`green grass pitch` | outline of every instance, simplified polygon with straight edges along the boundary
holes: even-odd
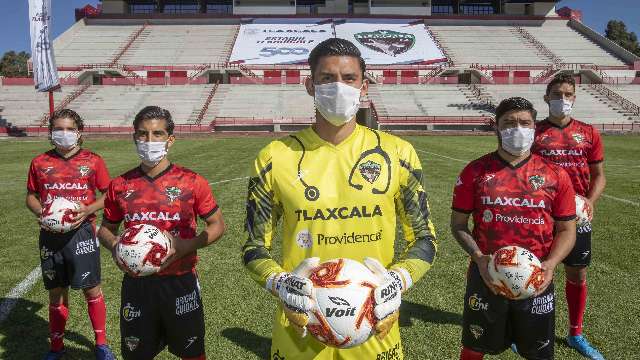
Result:
[[[272,316],[276,301],[250,280],[241,263],[240,248],[244,241],[243,223],[248,169],[255,155],[271,138],[238,138],[179,139],[169,154],[172,161],[199,172],[211,182],[228,226],[228,231],[219,242],[199,252],[201,260],[198,266],[205,308],[207,329],[207,352],[210,359],[264,359],[268,357]],[[584,327],[589,339],[610,359],[635,359],[640,353],[639,337],[640,311],[640,274],[638,242],[640,235],[640,136],[605,136],[607,195],[632,201],[628,203],[610,198],[602,198],[597,205],[594,219],[593,263],[589,271],[589,297]],[[439,252],[434,266],[403,300],[400,322],[406,359],[457,359],[460,341],[465,269],[468,259],[449,234],[449,225],[451,191],[457,175],[466,162],[495,149],[495,138],[490,136],[426,136],[406,138],[417,148],[424,169],[433,217],[439,240]],[[38,265],[37,222],[24,206],[26,175],[31,158],[49,148],[48,141],[0,141],[0,296],[4,297]],[[40,359],[48,349],[47,296],[40,279],[17,303],[15,308],[0,326],[0,359]],[[92,359],[93,334],[87,315],[85,302],[80,292],[72,292],[66,336],[67,359]],[[103,287],[108,309],[107,330],[111,346],[119,354],[120,350],[118,312],[121,275],[107,252],[102,251]],[[132,141],[88,138],[84,146],[104,156],[113,177],[138,164]],[[563,339],[567,331],[566,304],[564,300],[564,274],[561,267],[556,272],[557,317],[556,359],[580,359],[578,355],[565,346]],[[494,358],[511,359],[517,358],[508,351]],[[157,359],[173,359],[166,351]],[[242,179],[218,183],[214,182],[237,178]]]

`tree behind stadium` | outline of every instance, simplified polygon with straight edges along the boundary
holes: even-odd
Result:
[[[30,58],[30,54],[26,52],[22,51],[18,53],[14,51],[9,51],[4,54],[0,60],[0,76],[11,77],[24,77],[28,76],[27,60]]]
[[[606,37],[636,55],[640,56],[640,46],[637,37],[635,33],[627,31],[626,24],[622,21],[614,20],[610,20],[607,25],[605,32]]]

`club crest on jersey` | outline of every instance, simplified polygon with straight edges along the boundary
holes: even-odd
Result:
[[[381,165],[373,161],[369,160],[359,165],[359,169],[360,173],[364,179],[370,183],[374,183],[378,178],[380,174],[381,170]]]
[[[124,338],[126,346],[129,350],[130,351],[134,351],[138,346],[140,342],[140,339],[136,337],[131,336]]]
[[[90,171],[90,170],[89,166],[83,165],[82,165],[78,167],[78,170],[81,177],[84,177],[88,175]]]
[[[475,338],[478,339],[483,335],[484,331],[485,330],[481,327],[477,325],[473,325],[472,323],[469,328],[470,331]]]
[[[175,186],[173,186],[165,188],[165,193],[171,203],[172,202],[176,200],[176,199],[180,197],[181,193],[181,189]]]
[[[536,190],[540,189],[544,184],[545,183],[545,179],[543,176],[537,175],[532,175],[534,176],[530,176],[528,180],[533,189]]]
[[[577,144],[579,144],[583,142],[584,140],[584,136],[582,134],[578,133],[574,133],[573,132],[572,137]]]

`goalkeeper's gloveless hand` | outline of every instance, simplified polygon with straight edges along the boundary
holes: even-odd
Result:
[[[273,295],[278,297],[282,302],[283,306],[283,310],[290,323],[298,333],[302,337],[306,336],[306,326],[308,322],[308,313],[315,305],[315,300],[312,283],[308,278],[312,269],[318,266],[319,262],[319,258],[316,257],[303,260],[293,272],[283,272],[272,275],[267,280],[266,287]]]
[[[407,271],[405,274],[395,270],[387,270],[376,258],[366,257],[364,261],[365,266],[371,270],[380,280],[380,284],[374,291],[375,304],[374,311],[375,316],[378,321],[375,328],[378,339],[381,340],[388,334],[392,327],[399,317],[399,310],[401,303],[401,294],[412,285],[412,281]]]

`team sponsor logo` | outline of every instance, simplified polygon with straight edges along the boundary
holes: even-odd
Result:
[[[129,303],[127,303],[122,309],[122,316],[125,321],[129,322],[138,318],[141,316],[141,310],[136,308]]]
[[[378,178],[380,174],[381,170],[381,165],[373,161],[369,160],[360,164],[358,168],[360,173],[364,179],[370,183],[374,183]]]
[[[194,311],[200,307],[199,302],[199,298],[197,290],[194,291],[186,295],[176,298],[176,315],[180,316],[181,315]]]
[[[45,183],[43,187],[47,190],[87,190],[88,188],[88,184],[76,183]]]
[[[495,174],[491,173],[492,174],[485,174],[483,178],[480,182],[481,183],[485,183],[495,178]]]
[[[88,175],[90,171],[90,167],[85,165],[80,165],[78,168],[79,173],[81,177],[84,177]]]
[[[487,311],[488,309],[489,304],[487,302],[483,302],[483,299],[476,294],[478,293],[474,293],[468,300],[468,304],[469,308],[475,311]]]
[[[540,149],[540,154],[544,156],[582,156],[583,154],[583,150],[581,149],[542,149],[541,151]]]
[[[318,245],[333,245],[337,244],[342,245],[361,243],[377,242],[381,240],[382,230],[373,233],[357,234],[353,232],[349,234],[345,233],[341,235],[334,235],[317,234],[317,241],[316,239]]]
[[[298,209],[294,211],[296,213],[298,221],[325,220],[351,219],[352,218],[370,218],[378,216],[382,216],[382,211],[380,205],[376,205],[372,208],[364,205],[360,206],[334,208],[302,209]]]
[[[188,338],[186,344],[185,349],[189,348],[198,338],[197,336],[193,336],[193,337]]]
[[[546,339],[548,340],[538,340],[537,342],[539,345],[537,349],[537,350],[541,350],[550,344],[550,340]]]
[[[53,270],[49,269],[44,271],[45,276],[50,280],[53,280],[55,278],[56,272]]]
[[[482,205],[512,206],[516,207],[539,208],[545,208],[545,204],[544,200],[537,200],[533,198],[523,198],[501,197],[497,197],[493,198],[490,196],[481,196]]]
[[[81,277],[82,281],[83,281],[92,273],[90,272],[86,272],[82,274]]]
[[[572,136],[573,140],[578,144],[582,143],[584,141],[584,137],[583,134],[579,133],[573,133]]]
[[[397,360],[401,359],[401,350],[400,346],[397,342],[394,346],[377,354],[376,359],[377,360]]]
[[[144,212],[129,214],[125,214],[125,221],[129,222],[132,221],[180,221],[180,213],[158,212]]]
[[[296,241],[297,245],[304,249],[308,249],[312,247],[313,242],[311,232],[310,234],[309,230],[304,229],[306,230],[301,230],[296,236]]]
[[[415,44],[415,36],[416,35],[389,30],[378,30],[371,32],[365,32],[357,33],[353,36],[360,44],[374,51],[394,57],[410,50]]]
[[[581,253],[582,257],[583,260],[587,258],[587,257],[590,253],[590,251],[586,250],[588,251],[584,251]]]
[[[96,250],[96,244],[94,239],[87,239],[89,240],[80,241],[76,244],[75,255],[81,255],[95,252]]]
[[[484,329],[478,325],[473,324],[469,326],[469,329],[472,335],[477,339],[479,339],[484,333]]]
[[[128,189],[124,194],[123,198],[126,199],[127,199],[132,196],[135,192],[136,191],[132,189]]]
[[[272,360],[285,360],[285,358],[282,354],[281,356],[278,348],[274,354],[273,353]]]
[[[543,217],[533,218],[528,218],[528,217],[513,215],[515,216],[510,216],[497,213],[495,216],[495,221],[510,224],[519,224],[540,225],[544,225],[545,221]]]
[[[182,192],[181,189],[175,186],[170,186],[172,187],[166,187],[165,190],[165,194],[168,198],[170,202],[172,202],[179,198]]]
[[[43,246],[40,250],[40,256],[42,260],[46,260],[48,258],[53,255],[53,252],[49,250],[46,246]]]
[[[48,166],[41,169],[42,173],[46,175],[50,173],[54,170],[54,167],[52,166]]]
[[[536,190],[540,189],[544,184],[545,183],[545,179],[543,176],[537,175],[532,175],[534,176],[530,176],[528,180],[533,189]]]
[[[487,223],[491,222],[493,219],[493,215],[491,211],[487,209],[485,210],[484,210],[482,219],[483,219],[484,222]]]
[[[140,342],[140,339],[136,337],[132,336],[131,336],[124,338],[126,346],[129,350],[130,351],[134,351],[138,346]]]
[[[329,300],[336,306],[328,307],[325,308],[325,315],[327,318],[334,317],[351,317],[355,316],[355,312],[356,308],[351,306],[351,304],[346,300],[340,297],[336,297],[328,296]]]
[[[591,232],[592,231],[592,227],[590,222],[587,222],[583,224],[585,225],[578,226],[576,230],[578,234],[582,234]]]
[[[554,296],[553,292],[548,294],[534,298],[532,302],[531,313],[534,314],[546,314],[551,313],[554,309]]]

